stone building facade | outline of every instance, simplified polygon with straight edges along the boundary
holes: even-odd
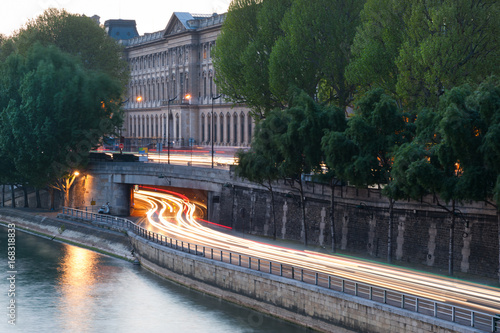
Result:
[[[221,95],[215,82],[215,74],[212,59],[212,52],[221,29],[226,14],[197,15],[183,12],[174,12],[164,30],[120,41],[125,47],[125,54],[130,67],[131,77],[128,88],[128,99],[124,106],[125,118],[122,134],[126,139],[126,143],[132,146],[161,143],[165,146],[166,142],[170,141],[172,146],[211,145],[213,139],[215,146],[249,146],[251,140],[254,124],[248,108],[230,103]]]

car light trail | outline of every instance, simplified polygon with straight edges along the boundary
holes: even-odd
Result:
[[[176,239],[222,250],[226,250],[257,258],[289,265],[385,288],[420,297],[448,303],[479,311],[495,314],[500,313],[500,289],[444,277],[440,277],[422,272],[417,272],[370,262],[322,254],[310,251],[301,251],[249,240],[226,234],[204,226],[199,222],[208,222],[196,216],[196,212],[203,212],[207,207],[201,203],[191,202],[186,196],[167,190],[144,187],[135,193],[135,198],[148,206],[147,219],[151,226],[162,231],[168,236]]]

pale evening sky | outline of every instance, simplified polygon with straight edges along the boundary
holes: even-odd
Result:
[[[136,21],[139,34],[154,32],[165,28],[173,12],[188,12],[196,14],[209,14],[216,13],[220,14],[226,12],[231,0],[184,0],[178,1],[164,0],[46,0],[8,0],[3,2],[0,11],[0,33],[8,36],[21,27],[30,19],[34,18],[43,13],[44,10],[50,8],[66,9],[69,13],[82,14],[89,16],[98,15],[102,24],[109,19],[132,19]]]

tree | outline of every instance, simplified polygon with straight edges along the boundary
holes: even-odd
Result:
[[[417,130],[415,140],[410,144],[402,146],[395,154],[393,171],[390,175],[394,178],[393,189],[399,192],[399,197],[409,197],[415,199],[421,199],[424,194],[432,194],[438,206],[450,214],[449,235],[448,273],[453,276],[454,266],[454,232],[458,216],[465,224],[469,224],[456,208],[456,203],[466,200],[488,200],[494,192],[496,162],[484,163],[489,160],[484,154],[488,149],[488,137],[494,134],[494,119],[499,117],[493,114],[500,112],[500,106],[498,90],[491,89],[491,82],[487,96],[477,90],[474,94],[468,85],[457,87],[445,93],[440,99],[439,106],[435,109],[425,109],[420,111],[416,122]],[[441,203],[440,199],[451,204],[451,208]],[[493,109],[492,118],[486,115]],[[486,107],[481,108],[481,104]]]
[[[342,128],[343,112],[338,108],[328,106],[318,103],[305,92],[297,89],[291,89],[290,107],[282,111],[276,111],[282,113],[281,122],[286,130],[278,138],[278,149],[284,159],[279,166],[280,173],[289,181],[291,187],[299,191],[302,217],[302,224],[304,235],[304,244],[307,245],[308,237],[308,225],[306,221],[305,208],[306,200],[304,192],[304,182],[303,175],[318,173],[324,172],[321,166],[324,159],[323,153],[321,149],[321,141],[325,130],[330,129],[338,129]]]
[[[41,188],[49,184],[57,184],[58,180],[66,178],[78,167],[85,165],[89,150],[96,145],[103,134],[112,132],[122,121],[119,105],[119,100],[122,87],[119,82],[100,72],[85,70],[79,60],[61,51],[54,46],[45,47],[37,43],[25,55],[13,54],[0,66],[0,117],[2,125],[0,129],[0,149],[12,163],[22,180],[37,188]],[[68,188],[61,187],[65,195]]]
[[[271,195],[271,204],[273,224],[273,239],[276,240],[276,232],[275,201],[273,187],[273,183],[280,178],[280,173],[278,167],[283,159],[278,152],[277,143],[275,134],[283,131],[273,127],[274,123],[272,117],[260,122],[256,126],[254,136],[251,147],[248,151],[239,151],[237,154],[238,160],[238,164],[236,168],[236,174],[251,181],[259,184],[267,189]]]
[[[482,138],[479,150],[482,154],[482,159],[486,171],[490,176],[487,188],[489,191],[486,196],[487,200],[494,200],[494,205],[497,210],[499,256],[498,276],[500,282],[500,83],[499,79],[495,77],[491,77],[484,81],[469,97],[467,104],[477,109],[485,126],[480,132],[474,131]]]
[[[350,47],[357,27],[360,22],[359,15],[365,0],[348,1],[342,0],[321,0],[315,1],[295,0],[283,18],[282,25],[285,34],[277,39],[271,53],[269,66],[271,91],[287,106],[288,89],[292,86],[304,90],[310,97],[318,97],[321,101],[330,102],[344,109],[350,103],[354,86],[347,84],[344,75],[345,69],[350,59]]]
[[[326,163],[341,179],[345,180],[358,187],[366,187],[372,185],[382,185],[389,184],[391,180],[390,173],[392,166],[391,152],[398,146],[412,139],[412,125],[406,121],[408,116],[398,108],[394,99],[384,93],[382,89],[376,89],[369,92],[357,103],[354,116],[347,121],[347,129],[343,132],[333,131],[327,132],[322,142],[326,157]],[[389,195],[388,249],[387,253],[388,261],[392,260],[392,226],[394,200],[393,196]]]
[[[494,0],[482,0],[440,1],[421,0],[412,3],[405,18],[406,33],[396,62],[398,69],[397,93],[411,105],[436,106],[440,96],[452,88],[467,83],[478,84],[494,73],[498,76],[499,70],[498,62],[500,48],[499,41],[497,37],[500,33],[500,4]]]
[[[12,38],[16,50],[22,54],[26,54],[34,44],[38,42],[45,46],[54,45],[63,51],[79,58],[83,67],[89,70],[102,72],[121,82],[123,91],[128,84],[129,78],[128,64],[123,57],[123,47],[107,34],[103,28],[98,25],[90,18],[83,16],[69,13],[64,10],[60,10],[52,8],[46,10],[44,13],[33,20],[28,21]]]
[[[236,103],[244,103],[251,108],[256,116],[263,117],[272,109],[280,105],[269,89],[269,58],[276,39],[283,34],[280,25],[283,16],[291,4],[292,0],[270,0],[266,1],[242,0],[236,0],[231,3],[214,51],[214,65],[217,75],[216,80],[220,91],[230,100]]]
[[[352,53],[351,60],[346,69],[346,78],[349,83],[357,86],[357,93],[361,95],[374,88],[382,88],[397,100],[396,86],[398,75],[398,70],[396,62],[406,29],[403,18],[409,5],[408,1],[380,0],[367,0],[365,5],[361,13],[361,23],[355,35],[351,49]]]

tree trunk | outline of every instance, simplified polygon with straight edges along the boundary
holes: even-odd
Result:
[[[231,228],[235,227],[234,226],[234,222],[235,200],[235,187],[233,184],[232,191],[232,204],[231,221]]]
[[[331,188],[330,217],[329,215],[330,221],[332,245],[331,249],[334,254],[336,252],[335,231],[335,220],[334,216],[335,208],[335,192],[334,194],[335,189],[335,185],[336,183],[332,177],[330,184]]]
[[[69,207],[69,191],[62,191],[63,202],[63,206],[65,207]]]
[[[387,252],[387,259],[388,263],[392,263],[392,245],[393,225],[393,209],[395,201],[394,199],[390,198],[389,199],[389,211],[388,232],[388,236],[387,247],[388,245]]]
[[[28,194],[27,187],[25,186],[23,186],[24,202],[24,206],[25,208],[29,208]]]
[[[499,255],[498,259],[499,261],[498,272],[499,284],[500,282],[500,207],[498,208],[497,209],[497,213],[498,231]]]
[[[302,214],[302,218],[304,234],[304,244],[306,247],[308,243],[308,236],[306,220],[305,205],[305,201],[303,189],[302,179],[299,180],[300,190],[300,199]]]
[[[55,205],[54,198],[55,200],[54,190],[51,186],[49,189],[50,197],[50,208],[51,210],[55,210]]]
[[[255,194],[252,189],[251,194],[251,202],[250,217],[250,221],[248,231],[248,233],[250,233],[252,229],[253,223],[255,216]]]
[[[37,189],[35,190],[36,196],[36,208],[41,208],[41,201],[39,189]]]
[[[11,206],[12,208],[16,208],[15,196],[15,192],[14,185],[11,185]]]
[[[275,206],[275,203],[274,192],[272,188],[271,181],[269,181],[269,187],[271,194],[271,200],[272,200],[271,204],[273,224],[273,240],[276,240],[276,236],[277,232],[276,227]]]
[[[451,218],[449,234],[449,269],[448,274],[453,277],[454,265],[454,255],[453,251],[454,245],[454,238],[455,218],[455,200],[452,200],[452,207]]]

